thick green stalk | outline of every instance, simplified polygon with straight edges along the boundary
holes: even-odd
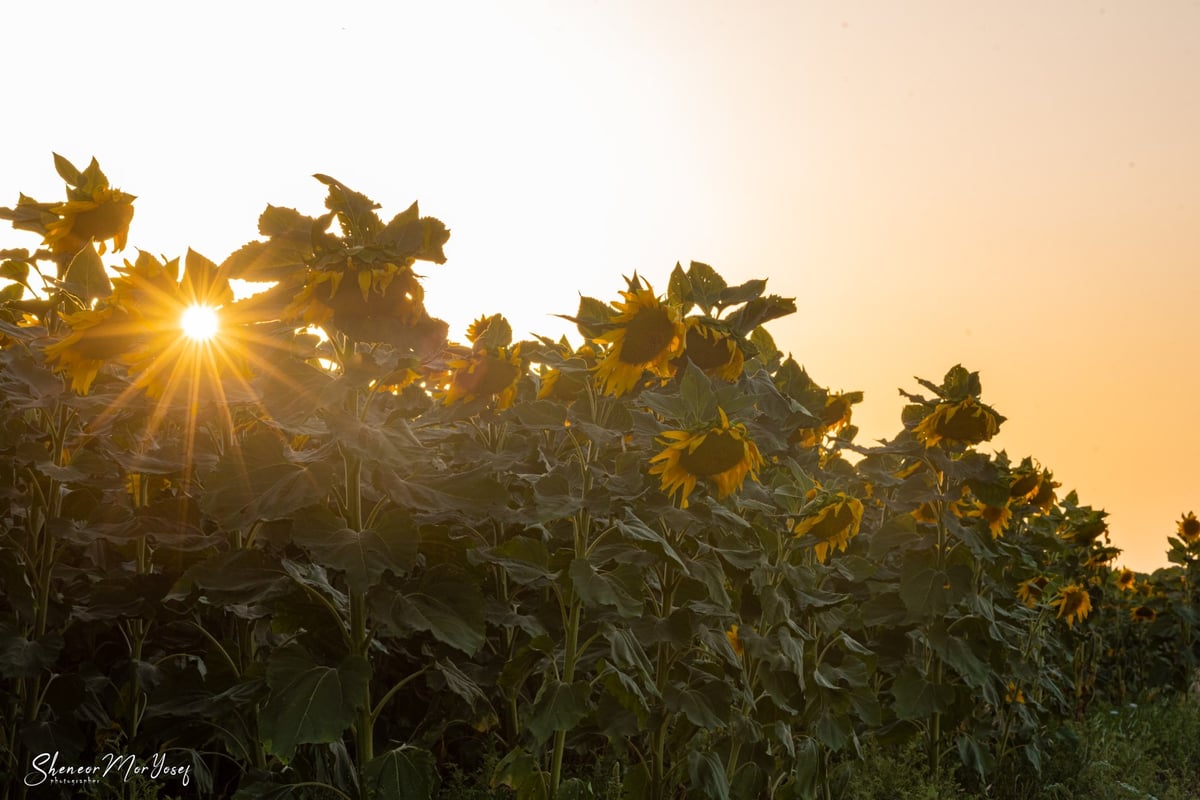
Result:
[[[345,475],[345,510],[348,528],[357,531],[361,530],[363,522],[361,480],[362,464],[357,456],[343,451]],[[360,775],[366,764],[374,758],[373,745],[374,726],[369,681],[363,703],[357,713],[355,732],[357,763]],[[353,592],[349,593],[351,651],[367,659],[369,648],[369,639],[367,627],[367,604],[365,592]]]

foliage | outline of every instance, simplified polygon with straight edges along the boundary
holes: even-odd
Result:
[[[908,397],[897,436],[872,446],[856,445],[852,411],[863,395],[820,387],[762,326],[797,309],[757,279],[732,287],[708,264],[676,265],[663,296],[635,274],[613,303],[584,296],[572,317],[583,341],[517,340],[502,314],[481,315],[457,344],[426,308],[416,263],[443,264],[448,229],[413,206],[385,222],[373,201],[325,175],[326,213],[316,217],[269,205],[258,221],[261,236],[217,264],[196,253],[105,264],[105,242],[125,247],[134,197],[112,189],[96,162],[82,172],[56,155],[69,200],[43,204],[24,196],[0,216],[44,239],[40,248],[3,250],[0,297],[0,693],[0,782],[19,798],[33,757],[58,752],[61,763],[92,764],[113,752],[171,759],[205,796],[431,798],[486,773],[479,795],[541,798],[830,798],[880,782],[886,759],[920,760],[929,791],[984,791],[1008,774],[1039,774],[1069,720],[1085,718],[1089,703],[1186,691],[1196,669],[1195,604],[1200,527],[1182,518],[1167,571],[1131,578],[1113,568],[1104,515],[1068,493],[1034,460],[981,451],[1005,419],[983,401],[980,377],[958,365]],[[179,320],[195,304],[216,308],[220,330],[211,340],[187,336]],[[267,292],[234,300],[232,280],[271,282]]]

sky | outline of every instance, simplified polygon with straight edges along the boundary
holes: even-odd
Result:
[[[611,301],[635,271],[663,293],[675,262],[704,261],[733,282],[766,277],[771,292],[797,299],[798,313],[767,326],[778,344],[825,386],[867,393],[854,415],[864,444],[900,431],[901,389],[918,390],[914,375],[936,381],[956,363],[980,372],[986,401],[1009,418],[991,447],[1036,458],[1085,503],[1105,508],[1122,564],[1145,572],[1165,564],[1166,538],[1183,512],[1200,509],[1200,337],[1196,332],[1200,247],[1200,1],[733,2],[657,0],[598,2],[205,2],[61,2],[0,5],[5,85],[0,204],[13,205],[20,190],[44,201],[63,197],[50,153],[58,152],[82,167],[94,155],[115,186],[138,196],[129,243],[157,255],[179,256],[190,247],[218,262],[256,234],[257,217],[268,203],[319,215],[325,192],[311,174],[326,173],[379,202],[385,219],[413,202],[451,227],[447,264],[427,266],[426,305],[458,338],[479,315],[504,312],[519,334],[578,335],[554,313],[574,313],[580,293]],[[5,229],[0,247],[33,246],[27,235]]]

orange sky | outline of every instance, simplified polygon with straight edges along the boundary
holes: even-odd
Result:
[[[775,2],[246,3],[212,2],[181,12],[177,4],[72,2],[5,5],[6,116],[0,160],[0,202],[10,206],[20,190],[45,200],[60,196],[51,150],[82,164],[94,154],[117,186],[140,196],[130,243],[172,257],[191,246],[217,261],[254,235],[257,216],[268,202],[316,213],[324,195],[312,172],[329,173],[398,213],[414,199],[453,228],[446,266],[430,268],[427,304],[458,333],[479,313],[505,312],[518,330],[557,335],[570,329],[549,314],[574,312],[579,292],[612,300],[634,269],[662,290],[675,261],[705,260],[733,281],[766,276],[773,292],[798,298],[799,314],[770,326],[778,343],[833,389],[863,389],[868,397],[856,414],[862,441],[893,435],[899,428],[899,387],[915,389],[914,374],[938,380],[956,362],[981,372],[985,399],[1009,417],[996,444],[1015,458],[1032,453],[1088,503],[1106,508],[1125,564],[1144,571],[1160,565],[1175,519],[1200,505],[1200,381],[1195,307],[1200,268],[1200,2],[823,3]],[[28,245],[21,234],[0,232],[0,247]]]

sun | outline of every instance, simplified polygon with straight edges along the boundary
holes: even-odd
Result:
[[[216,309],[205,305],[192,305],[184,310],[180,319],[180,325],[185,336],[197,342],[205,342],[211,340],[217,333],[219,326],[219,321]]]

